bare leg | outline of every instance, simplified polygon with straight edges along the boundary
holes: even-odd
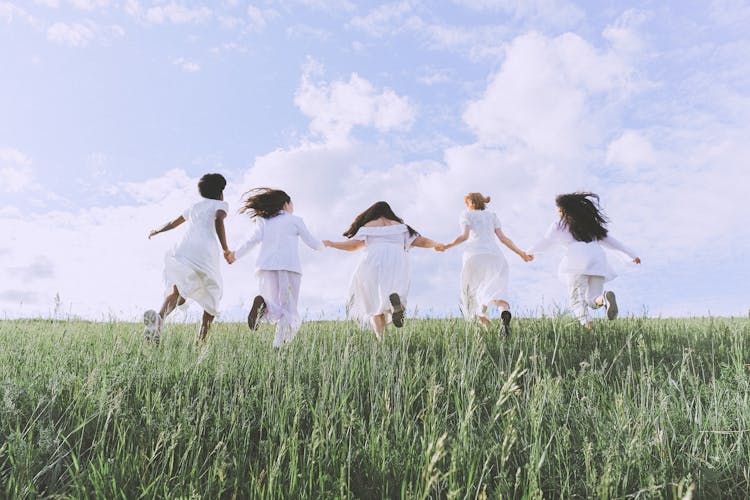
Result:
[[[179,305],[184,305],[185,299],[179,295],[179,292],[176,286],[173,287],[173,292],[165,298],[164,302],[159,312],[159,317],[158,328],[161,332],[161,325],[164,319]]]
[[[489,327],[490,325],[490,319],[485,316],[477,316],[478,319],[484,327]]]
[[[202,318],[202,323],[198,335],[198,340],[204,341],[206,338],[211,325],[215,317],[204,311]]]
[[[498,307],[501,312],[505,311],[510,309],[509,304],[507,301],[503,300],[493,300],[492,303]]]
[[[378,340],[382,340],[386,325],[385,315],[381,314],[380,315],[376,315],[372,317],[372,322],[375,332],[376,336]]]

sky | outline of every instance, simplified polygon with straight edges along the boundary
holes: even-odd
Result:
[[[750,234],[747,196],[750,177],[750,2],[741,0],[671,1],[466,0],[359,2],[346,0],[0,0],[0,317],[77,317],[98,320],[138,320],[145,309],[158,308],[163,298],[163,256],[182,236],[183,227],[148,240],[146,236],[198,200],[197,181],[204,173],[219,172],[227,178],[229,247],[239,247],[253,227],[247,216],[238,214],[242,192],[257,186],[286,189],[310,229],[320,238],[338,240],[356,215],[377,200],[385,200],[424,236],[446,243],[456,236],[465,193],[476,191],[489,195],[506,234],[522,249],[532,246],[556,218],[555,195],[580,190],[599,193],[612,235],[638,251],[640,267],[613,253],[609,258],[620,275],[611,285],[625,314],[656,317],[750,314]],[[362,254],[301,248],[303,275],[300,308],[306,319],[343,318],[349,279]],[[458,316],[460,247],[442,254],[422,249],[411,250],[410,315]],[[553,314],[565,308],[567,291],[556,275],[560,252],[541,254],[528,265],[507,250],[511,276],[509,298],[517,315]],[[240,320],[256,292],[253,253],[231,266],[223,265],[224,292],[222,320]],[[200,310],[194,305],[175,319],[193,320]]]

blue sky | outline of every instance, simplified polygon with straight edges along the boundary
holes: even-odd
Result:
[[[575,2],[563,0],[496,0],[369,2],[338,0],[219,1],[139,0],[0,0],[0,228],[6,236],[0,243],[0,312],[8,317],[52,314],[57,293],[65,312],[86,317],[136,318],[142,309],[160,304],[162,255],[180,236],[178,229],[149,242],[144,236],[196,200],[195,184],[202,173],[217,171],[228,177],[230,246],[237,246],[250,228],[247,220],[233,212],[243,191],[262,184],[289,190],[300,214],[321,238],[335,239],[361,209],[383,198],[425,235],[444,242],[454,237],[465,192],[484,191],[517,245],[529,248],[554,218],[554,194],[581,189],[600,193],[614,235],[639,250],[644,262],[639,270],[612,257],[622,275],[613,283],[627,312],[661,315],[747,314],[750,307],[746,192],[750,179],[746,158],[750,157],[750,2],[734,0],[682,2]],[[302,250],[305,272],[301,304],[310,317],[340,314],[357,255]],[[443,255],[414,250],[410,305],[427,314],[456,314],[461,253],[456,250]],[[565,289],[554,274],[559,254],[545,255],[529,266],[507,253],[511,268],[511,298],[518,310],[533,314],[565,302]],[[238,318],[255,290],[252,257],[224,269],[226,319]]]

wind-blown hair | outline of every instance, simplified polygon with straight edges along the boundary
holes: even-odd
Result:
[[[243,205],[239,213],[249,212],[251,218],[260,217],[266,219],[272,218],[279,214],[285,204],[291,201],[290,197],[285,191],[263,187],[252,189],[243,194]]]
[[[203,175],[199,181],[198,184],[199,193],[205,198],[218,200],[227,184],[226,179],[220,174],[212,173]]]
[[[588,242],[604,239],[609,234],[605,226],[608,220],[599,206],[599,196],[589,192],[578,192],[556,196],[556,206],[562,211],[560,221],[561,227],[566,227],[577,241]]]
[[[465,201],[469,201],[475,210],[485,210],[486,204],[490,202],[491,198],[487,196],[487,197],[478,192],[470,192],[465,197]]]
[[[382,217],[395,222],[404,223],[402,219],[395,214],[388,203],[384,201],[378,201],[372,205],[356,217],[348,229],[342,234],[349,239],[354,236],[362,226],[372,221]],[[407,225],[410,236],[419,236],[419,233],[411,227]]]

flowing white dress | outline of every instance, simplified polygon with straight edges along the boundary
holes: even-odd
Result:
[[[402,224],[389,225],[391,226],[363,227],[351,238],[365,242],[364,254],[355,271],[351,281],[347,311],[348,317],[358,322],[363,328],[368,325],[372,316],[384,314],[387,322],[391,322],[392,308],[389,297],[393,293],[397,293],[405,308],[410,284],[410,270],[408,252],[416,237],[411,235],[406,225]]]
[[[228,212],[228,202],[211,199],[203,199],[185,210],[182,214],[187,223],[187,229],[182,239],[165,257],[164,279],[166,295],[171,294],[175,285],[181,297],[194,300],[208,313],[214,316],[218,315],[223,286],[220,268],[220,247],[215,228],[216,211]]]
[[[507,293],[509,273],[508,264],[497,242],[496,228],[502,228],[498,218],[494,212],[483,210],[467,210],[461,214],[459,221],[461,233],[469,227],[469,236],[464,246],[461,279],[461,309],[465,319],[470,320],[478,316],[486,316],[486,310],[494,300],[507,300]]]

